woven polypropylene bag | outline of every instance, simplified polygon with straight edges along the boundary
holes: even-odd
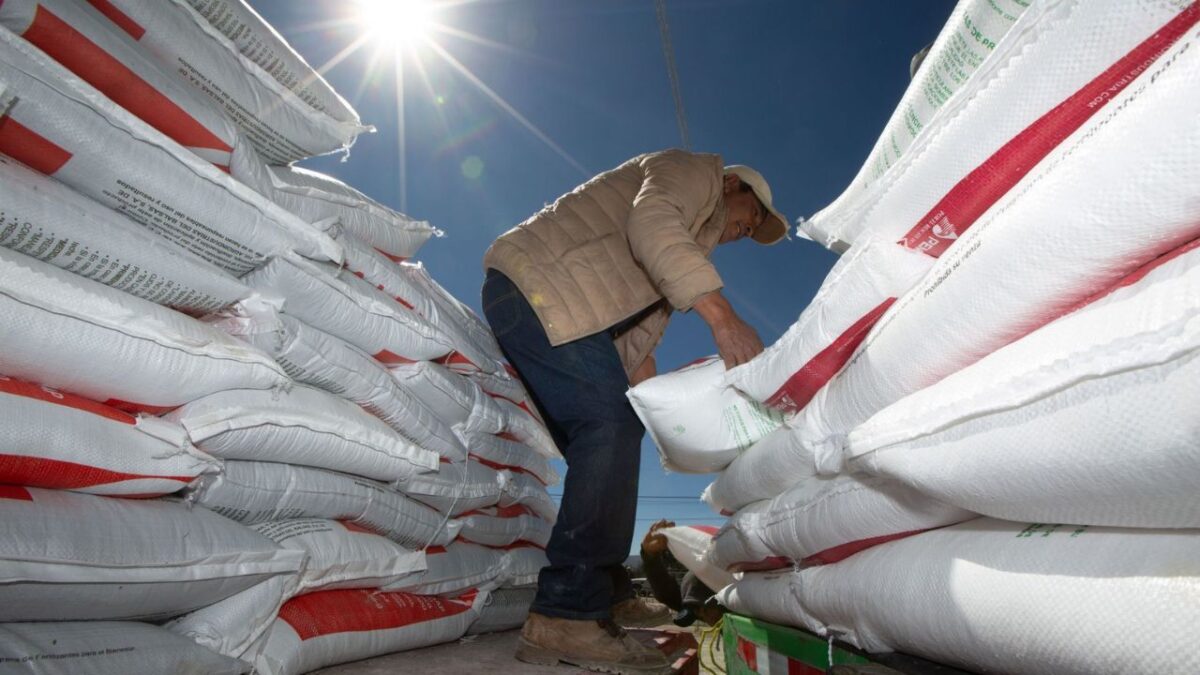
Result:
[[[392,483],[394,487],[410,497],[443,513],[454,516],[498,503],[502,497],[504,482],[499,472],[476,462],[443,462],[435,472],[412,475]]]
[[[522,542],[545,547],[549,540],[553,525],[523,505],[516,505],[508,507],[490,507],[466,513],[456,519],[462,525],[461,536],[464,541],[495,547],[503,547]]]
[[[291,381],[275,362],[262,352],[200,321],[12,251],[0,247],[0,344],[5,345],[0,357],[0,373],[36,382],[122,407],[156,411],[168,410],[216,391],[231,389],[269,389],[286,385]]]
[[[280,462],[323,468],[385,481],[391,481],[438,468],[436,453],[417,447],[383,422],[353,403],[313,387],[295,385],[284,391],[229,390],[206,396],[171,412],[167,417],[182,425],[193,442],[211,455],[228,459]]]
[[[333,240],[147,124],[7,29],[0,30],[0,79],[6,84],[6,98],[13,102],[0,119],[0,152],[60,181],[89,198],[125,214],[155,234],[237,277],[263,264],[269,257],[294,251],[316,259],[341,261],[341,248]]]
[[[426,569],[412,574],[405,578],[384,586],[384,590],[409,592],[421,595],[457,595],[471,588],[484,589],[493,588],[503,581],[506,568],[506,558],[504,550],[457,541],[445,546],[430,547],[426,551]]]
[[[1087,306],[1044,327],[935,384],[884,409],[851,433],[849,448],[856,467],[894,477],[938,499],[989,515],[1006,519],[1140,527],[1200,527],[1200,511],[1192,496],[1200,474],[1194,450],[1200,437],[1195,411],[1200,396],[1200,251],[1195,243],[1136,272],[1124,285]]]
[[[164,501],[119,499],[54,490],[0,486],[0,519],[9,534],[0,539],[0,622],[21,621],[167,618],[214,603],[276,575],[293,575],[303,565],[303,553],[283,550],[256,533],[206,509]]]
[[[1199,564],[1200,533],[1195,530],[1145,530],[1019,523],[979,519],[868,549],[838,564],[807,568],[794,575],[748,576],[721,594],[721,603],[736,612],[829,634],[872,652],[897,650],[970,671],[1061,674],[1188,673],[1200,667],[1190,628],[1200,621]]]
[[[266,24],[243,3],[208,0],[201,4],[175,0],[160,2],[145,0],[88,0],[152,56],[236,122],[261,155],[272,163],[285,164],[309,156],[345,149],[364,128],[354,110]]]
[[[427,568],[423,551],[407,549],[387,538],[352,523],[325,519],[299,518],[260,523],[250,527],[283,548],[304,551],[307,555],[306,565],[299,577],[296,594],[322,590],[353,588],[378,588],[422,572]]]
[[[217,310],[249,296],[250,289],[227,273],[166,242],[128,218],[7,157],[0,156],[0,179],[4,186],[4,203],[0,215],[0,245],[152,302],[196,315]]]
[[[222,474],[203,478],[189,489],[188,499],[247,525],[288,518],[318,518],[350,521],[383,535],[404,546],[416,549],[449,543],[459,531],[460,524],[378,482],[324,470],[275,463],[229,460]]]
[[[151,416],[129,414],[93,401],[28,382],[0,376],[0,484],[23,485],[115,496],[148,497],[173,493],[186,486],[201,474],[217,472],[220,468],[219,460],[195,449],[179,425]]]

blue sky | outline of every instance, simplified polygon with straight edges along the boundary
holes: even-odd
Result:
[[[446,236],[428,243],[417,256],[449,290],[479,311],[482,255],[495,237],[588,178],[635,155],[681,144],[652,0],[460,0],[439,11],[434,19],[455,32],[433,32],[435,42],[539,132],[534,133],[429,46],[418,44],[404,54],[401,88],[390,57],[372,66],[372,47],[357,51],[327,70],[326,77],[379,132],[361,137],[346,163],[335,157],[316,158],[304,165],[339,177],[378,200],[446,230]],[[777,207],[792,219],[812,214],[837,196],[860,167],[906,87],[910,55],[934,39],[953,7],[952,0],[894,2],[786,0],[667,0],[670,27],[693,150],[722,154],[726,162],[753,165],[770,181]],[[732,303],[768,344],[778,338],[806,306],[836,258],[814,243],[796,239],[765,249],[746,240],[718,250],[714,256]],[[250,0],[312,65],[325,64],[361,34],[363,27],[347,20],[356,4],[348,0]],[[648,438],[643,443],[637,538],[654,519],[667,516],[683,523],[721,523],[697,498],[712,477],[665,474]],[[674,368],[715,351],[707,326],[692,315],[677,316],[657,354],[660,370]],[[402,99],[404,116],[403,163],[398,106]]]

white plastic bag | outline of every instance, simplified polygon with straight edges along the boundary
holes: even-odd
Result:
[[[126,217],[7,157],[0,155],[0,182],[3,186],[3,208],[0,212],[0,245],[152,302],[192,314],[201,314],[219,309],[249,296],[250,289],[227,273],[166,242]]]
[[[1194,411],[1200,400],[1200,256],[1196,242],[1136,272],[1123,286],[1099,300],[1044,327],[878,413],[850,434],[850,452],[857,467],[894,477],[940,500],[992,516],[1008,519],[1138,527],[1200,527],[1200,513],[1192,496],[1200,475],[1200,464],[1194,459],[1200,431]]]
[[[724,383],[725,363],[718,357],[708,357],[671,372],[651,378],[629,389],[627,397],[658,448],[662,464],[667,470],[685,473],[711,473],[720,471],[743,451],[779,426],[784,414],[766,407]]]
[[[226,459],[281,462],[334,470],[383,481],[392,481],[425,471],[437,471],[439,457],[434,453],[415,446],[384,423],[351,402],[315,388],[302,385],[294,385],[286,390],[227,390],[198,399],[168,414],[167,418],[181,424],[193,442],[209,454]]]
[[[0,623],[12,621],[162,619],[210,605],[276,575],[292,575],[302,567],[304,554],[283,550],[256,533],[207,510],[165,501],[117,499],[55,490],[0,485],[0,518],[7,534],[0,538]]]
[[[180,426],[155,417],[132,415],[81,397],[0,375],[0,484],[32,486],[114,496],[149,497],[173,493],[186,486],[199,475],[219,471],[220,461],[196,450]]]
[[[409,548],[418,549],[451,541],[459,531],[459,523],[444,517],[432,509],[416,502],[383,484],[338,473],[283,464],[231,460],[226,462],[224,473],[202,479],[189,489],[188,499],[246,525],[291,518],[318,518],[349,521],[365,527]]]
[[[9,250],[0,248],[0,363],[0,373],[50,386],[123,408],[162,412],[217,391],[229,389],[269,389],[286,385],[290,380],[274,361],[256,349],[190,317]]]

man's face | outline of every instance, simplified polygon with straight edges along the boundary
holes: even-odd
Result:
[[[724,196],[727,210],[726,223],[718,244],[725,244],[751,236],[763,223],[767,215],[767,211],[752,191],[747,189],[743,191],[741,183],[737,176],[728,175],[725,181],[725,192]]]

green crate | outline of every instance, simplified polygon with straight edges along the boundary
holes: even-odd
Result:
[[[872,663],[867,658],[834,645],[832,653],[833,663],[829,661],[829,644],[826,640],[806,631],[777,625],[727,612],[724,616],[723,629],[724,651],[728,675],[824,675],[831,665],[858,665]]]

